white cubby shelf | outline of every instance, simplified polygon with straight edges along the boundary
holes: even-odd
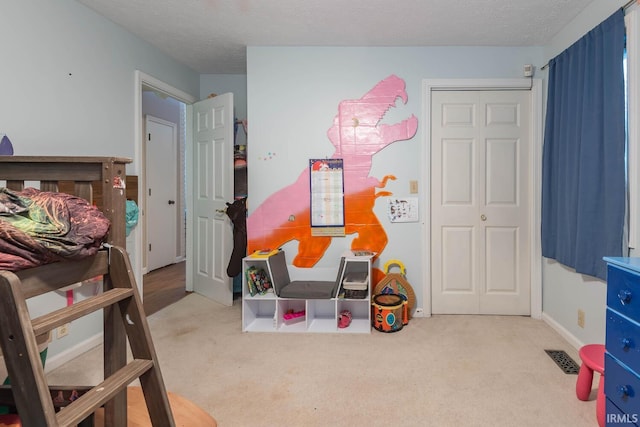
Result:
[[[266,256],[248,256],[243,259],[242,298],[242,330],[246,332],[319,333],[338,333],[342,334],[361,333],[371,333],[371,275],[373,254],[356,256],[351,252],[343,253],[335,282],[335,288],[329,299],[279,297],[280,290],[290,283],[284,252],[278,251]],[[344,298],[343,286],[345,277],[354,273],[366,273],[366,290],[360,294],[361,298]],[[252,267],[263,271],[271,284],[270,290],[262,294],[258,293],[252,296],[249,290],[247,272]],[[352,317],[350,325],[341,329],[338,325],[342,310],[348,310]],[[285,319],[287,313],[298,313],[304,310],[304,316]],[[309,286],[313,287],[313,281],[308,281]]]

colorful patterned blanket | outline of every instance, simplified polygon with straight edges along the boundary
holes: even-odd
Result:
[[[63,193],[47,192],[29,188],[16,192],[0,187],[0,270],[16,271],[62,260],[78,260],[95,254],[105,239],[111,223],[97,207],[91,205],[84,199]]]

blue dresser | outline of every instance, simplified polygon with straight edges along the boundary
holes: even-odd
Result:
[[[640,258],[605,257],[608,264],[607,277],[606,345],[605,364],[606,426],[640,426]]]

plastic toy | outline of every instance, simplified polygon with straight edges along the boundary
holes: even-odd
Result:
[[[340,314],[338,320],[338,327],[341,328],[345,328],[349,326],[352,320],[352,315],[350,311],[348,310],[342,310]]]

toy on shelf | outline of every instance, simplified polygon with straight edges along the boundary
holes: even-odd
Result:
[[[350,311],[348,310],[342,310],[340,314],[338,320],[338,327],[340,328],[344,328],[348,327],[351,323],[352,319],[352,315]]]
[[[342,284],[343,293],[342,297],[350,299],[362,299],[367,297],[368,293],[368,282],[369,284],[368,272],[351,272],[346,274]]]
[[[272,285],[269,277],[264,269],[251,266],[246,271],[246,276],[248,289],[251,296],[255,296],[257,294],[264,294],[272,289]]]
[[[283,314],[283,319],[285,323],[289,325],[292,324],[305,320],[305,314],[306,314],[305,310],[296,311],[292,310],[290,310]]]
[[[249,256],[253,258],[267,258],[278,253],[280,249],[264,249],[260,250],[257,250],[250,254]]]
[[[352,250],[351,252],[355,257],[364,256],[374,256],[375,254],[374,252],[367,250]]]

